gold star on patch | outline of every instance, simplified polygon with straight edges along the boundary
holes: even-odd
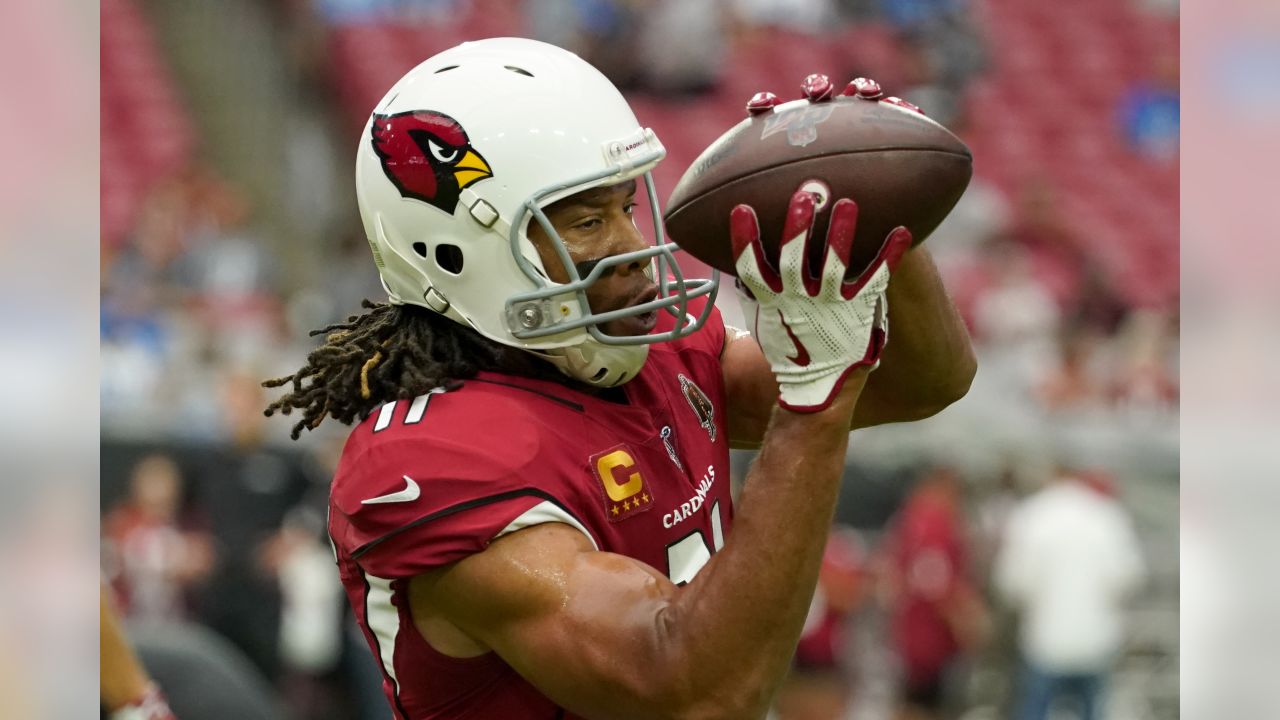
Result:
[[[641,497],[643,501],[647,504],[650,500],[649,496],[645,492]]]
[[[612,514],[616,516],[617,515],[619,514],[619,509],[617,505],[613,505],[611,509]]]
[[[624,510],[629,510],[631,509],[631,505],[630,501],[624,501]]]

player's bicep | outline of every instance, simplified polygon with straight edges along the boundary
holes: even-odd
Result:
[[[421,611],[441,615],[460,630],[490,648],[553,701],[583,717],[623,717],[620,712],[633,713],[635,717],[653,717],[665,701],[663,687],[679,687],[662,677],[666,644],[663,634],[664,614],[678,588],[655,569],[628,557],[596,551],[584,535],[568,526],[550,522],[501,537],[486,550],[439,572],[415,579],[410,588],[415,614]]]

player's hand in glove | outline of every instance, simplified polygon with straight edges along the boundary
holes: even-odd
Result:
[[[176,720],[162,692],[156,686],[150,685],[144,696],[110,713],[110,720]]]
[[[833,207],[821,267],[811,269],[807,260],[809,243],[822,241],[811,237],[815,211],[815,196],[801,189],[791,197],[778,256],[769,258],[762,244],[756,214],[749,205],[737,205],[731,213],[730,229],[739,284],[755,300],[755,336],[772,368],[780,387],[779,404],[796,412],[814,412],[827,407],[853,368],[876,366],[888,336],[886,291],[891,273],[913,240],[905,226],[892,231],[867,269],[854,280],[844,280],[851,254],[859,208],[851,199],[840,199]],[[752,319],[752,302],[746,303],[748,321]]]

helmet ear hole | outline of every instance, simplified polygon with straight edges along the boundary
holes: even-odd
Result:
[[[456,245],[450,244],[440,244],[435,247],[435,260],[437,265],[443,270],[452,274],[457,275],[462,272],[464,264],[464,257],[461,248]]]
[[[422,242],[414,242],[412,246],[413,251],[421,257],[424,258],[428,257],[426,244]]]

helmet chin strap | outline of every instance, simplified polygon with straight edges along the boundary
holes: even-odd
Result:
[[[634,345],[624,346],[606,345],[590,337],[576,346],[538,350],[531,349],[527,351],[553,364],[565,375],[596,387],[607,388],[621,385],[637,376],[644,364],[649,350],[649,345]]]
[[[554,365],[565,375],[595,387],[608,388],[623,384],[637,376],[647,358],[649,345],[616,346],[603,344],[588,335],[580,344],[568,347],[544,349],[522,349]],[[445,298],[432,288],[423,295],[428,308],[464,326],[475,328]],[[399,299],[389,294],[389,300],[394,304],[404,304]]]

